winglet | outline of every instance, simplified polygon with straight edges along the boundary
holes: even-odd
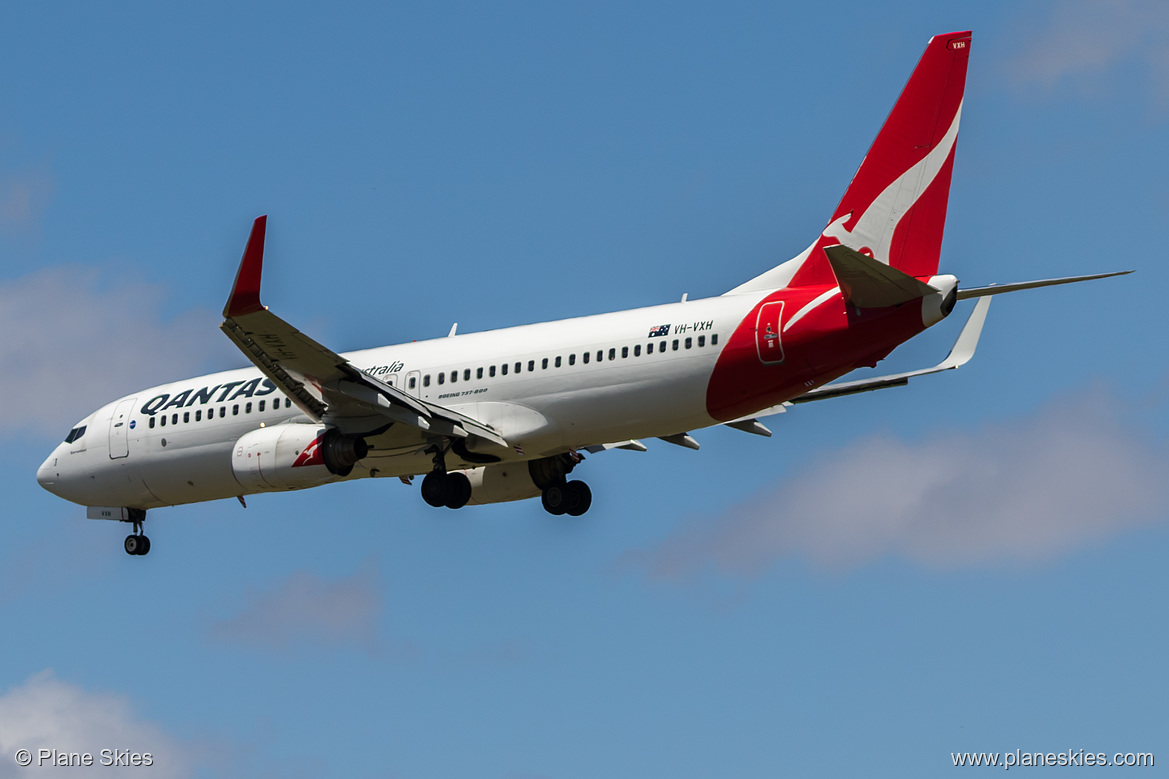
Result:
[[[977,347],[990,304],[990,298],[986,297],[979,300],[974,310],[963,327],[953,347],[945,360],[936,367],[941,370],[956,368],[966,364],[973,356]]]
[[[967,363],[973,356],[979,340],[990,304],[991,298],[987,296],[980,299],[961,331],[951,351],[943,361],[931,368],[861,380],[823,385],[791,400],[790,403],[802,403],[854,394],[908,384],[910,379],[957,368]],[[755,415],[763,416],[766,412]]]
[[[224,318],[231,318],[264,309],[259,297],[266,224],[266,214],[255,219],[237,274],[232,290],[223,313]]]

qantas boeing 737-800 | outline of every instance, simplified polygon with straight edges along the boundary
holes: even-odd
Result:
[[[645,450],[639,439],[654,438],[696,449],[691,431],[716,424],[770,436],[759,420],[793,404],[904,384],[912,377],[958,367],[972,356],[992,294],[1116,275],[1103,274],[967,289],[938,268],[970,47],[969,31],[933,37],[834,213],[808,250],[717,297],[465,335],[336,354],[274,315],[259,300],[266,217],[255,219],[224,313],[223,330],[255,366],[152,387],[106,404],[79,422],[38,469],[37,481],[53,494],[88,507],[88,516],[134,523],[124,550],[145,555],[151,546],[141,527],[149,508],[305,488],[352,478],[422,476],[421,495],[431,506],[452,508],[540,496],[551,514],[584,514],[592,496],[584,482],[567,479],[587,453],[614,448]],[[948,358],[933,368],[872,379],[833,383],[856,368],[874,366],[898,345],[947,317],[960,299],[980,298]]]

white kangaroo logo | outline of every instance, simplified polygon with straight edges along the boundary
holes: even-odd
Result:
[[[906,212],[913,206],[939,173],[956,141],[962,108],[960,103],[949,128],[939,143],[920,161],[908,169],[883,190],[864,211],[850,231],[843,226],[852,216],[850,212],[832,221],[821,234],[888,265],[890,247],[896,227]]]

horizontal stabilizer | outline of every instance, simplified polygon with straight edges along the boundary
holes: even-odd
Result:
[[[1022,290],[1093,280],[1128,274],[1134,272],[1130,270],[1118,272],[1042,280],[1001,285],[991,285],[983,287],[967,289],[959,289],[957,293],[957,300],[987,296]]]
[[[859,308],[880,308],[894,306],[924,297],[938,291],[929,285],[899,270],[839,243],[824,249],[846,301]]]

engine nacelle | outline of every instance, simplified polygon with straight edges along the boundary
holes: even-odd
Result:
[[[509,463],[475,468],[462,471],[469,479],[472,489],[469,503],[478,505],[521,500],[539,496],[541,492],[532,479],[527,463]]]
[[[233,451],[232,466],[236,480],[249,491],[262,491],[305,488],[319,485],[349,475],[354,464],[369,452],[365,440],[358,436],[345,436],[323,425],[285,424],[253,430],[240,438]]]

